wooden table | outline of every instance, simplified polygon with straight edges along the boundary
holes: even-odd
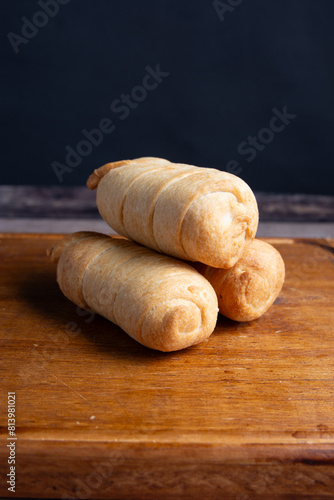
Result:
[[[1,498],[170,499],[317,499],[334,499],[334,240],[269,240],[281,253],[285,261],[287,277],[282,293],[266,315],[254,322],[241,324],[220,317],[215,331],[207,342],[180,352],[164,353],[152,351],[135,342],[117,327],[102,318],[80,310],[62,295],[55,281],[55,268],[46,257],[46,249],[60,239],[60,235],[3,234],[1,238],[0,255],[1,359],[1,429],[0,466],[2,479],[8,472],[7,392],[16,392],[16,493],[8,492],[5,481],[1,481]]]

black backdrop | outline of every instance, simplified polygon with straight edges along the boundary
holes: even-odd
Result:
[[[109,161],[142,156],[159,156],[175,161],[230,170],[245,179],[253,189],[266,191],[334,194],[333,160],[334,156],[334,4],[332,0],[152,0],[1,0],[0,8],[2,65],[1,90],[2,102],[1,125],[1,184],[83,184],[93,169]]]

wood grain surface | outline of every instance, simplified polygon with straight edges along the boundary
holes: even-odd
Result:
[[[268,240],[281,252],[286,264],[286,280],[282,293],[267,314],[255,322],[240,324],[220,317],[215,331],[207,342],[180,352],[164,353],[152,351],[138,344],[117,327],[101,317],[79,309],[62,295],[55,280],[55,268],[46,256],[46,249],[60,239],[60,235],[25,235],[3,234],[0,247],[1,399],[0,494],[2,498],[170,499],[317,499],[334,499],[334,240]],[[6,482],[8,466],[7,391],[16,392],[16,492],[8,492]]]

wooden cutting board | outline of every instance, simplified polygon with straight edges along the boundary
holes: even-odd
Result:
[[[138,344],[117,327],[101,317],[80,310],[62,295],[55,280],[55,268],[46,256],[46,249],[60,239],[60,235],[5,235],[1,237],[0,257],[1,357],[1,439],[0,462],[2,480],[8,472],[7,392],[16,392],[16,493],[9,492],[5,480],[1,481],[1,497],[123,499],[289,499],[334,499],[334,240],[268,240],[281,252],[286,264],[286,281],[281,295],[266,315],[254,322],[241,324],[220,317],[215,331],[207,342],[180,352],[168,353],[155,352]]]

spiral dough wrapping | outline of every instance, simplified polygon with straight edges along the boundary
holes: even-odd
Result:
[[[146,346],[161,351],[175,351],[201,342],[209,337],[213,331],[217,320],[218,306],[216,294],[208,281],[189,265],[158,253],[129,241],[109,237],[98,233],[86,232],[78,232],[64,237],[50,252],[52,261],[57,263],[57,281],[64,295],[80,307],[92,310],[118,325],[134,339]]]
[[[94,171],[86,183],[92,189],[97,188],[97,204],[100,214],[115,231],[152,249],[185,260],[201,262],[210,266],[227,269],[236,263],[255,236],[258,224],[258,208],[253,192],[245,182],[232,174],[209,168],[203,168],[181,164],[175,164],[161,158],[141,158],[134,160],[127,160],[108,164]]]

